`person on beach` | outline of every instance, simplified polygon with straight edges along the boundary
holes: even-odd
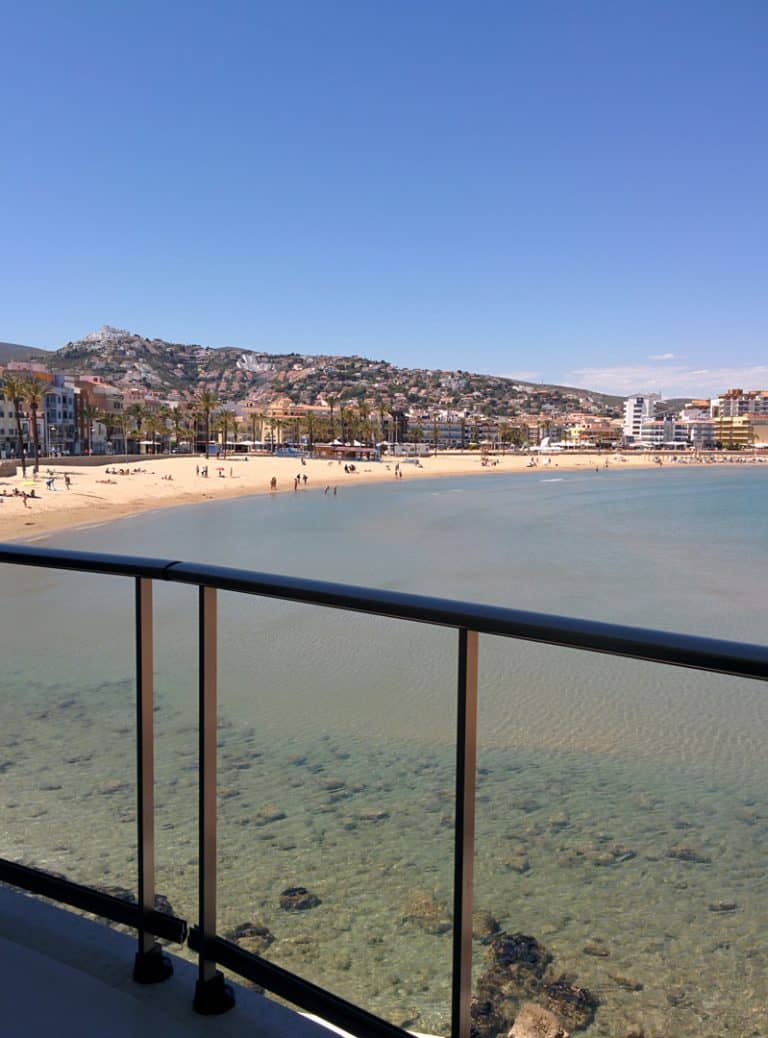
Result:
[[[200,468],[199,464],[197,465],[196,466],[196,476],[198,476],[199,478],[200,472]]]
[[[308,481],[308,477],[305,473],[302,478],[303,478],[303,483],[305,488]]]
[[[327,496],[328,492],[329,492],[330,486],[327,485],[324,490],[324,496]]]
[[[70,477],[67,473],[64,478],[65,482],[65,488],[70,491],[71,485],[71,479]]]
[[[270,484],[270,490],[275,491],[277,488],[277,478],[273,476],[271,479]]]

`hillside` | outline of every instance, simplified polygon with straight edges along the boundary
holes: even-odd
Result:
[[[135,387],[163,398],[186,400],[202,389],[212,390],[220,400],[265,405],[280,398],[298,404],[365,401],[371,408],[382,402],[393,407],[454,408],[503,416],[547,411],[582,410],[596,413],[619,410],[621,398],[583,389],[527,383],[501,377],[467,372],[400,368],[385,362],[355,356],[280,354],[234,348],[212,348],[194,344],[173,343],[106,326],[47,355],[55,368],[72,374],[92,372],[121,387]]]
[[[17,360],[48,360],[53,356],[53,352],[34,347],[26,346],[19,344],[0,342],[0,365],[6,364],[10,361]]]

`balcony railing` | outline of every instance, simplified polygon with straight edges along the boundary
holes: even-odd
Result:
[[[139,937],[133,977],[142,984],[163,981],[173,969],[154,938],[185,942],[198,954],[198,978],[193,1004],[200,1013],[215,1014],[232,1008],[235,999],[216,966],[222,966],[361,1038],[402,1038],[406,1031],[217,935],[217,592],[222,590],[450,628],[457,631],[457,701],[451,1038],[469,1038],[472,955],[472,923],[479,634],[493,635],[753,679],[768,680],[768,647],[710,639],[502,608],[170,560],[88,553],[0,544],[0,563],[132,578],[135,583],[136,742],[138,843],[136,904],[31,867],[0,859],[0,880],[136,929]],[[199,812],[198,816],[199,870],[198,918],[189,931],[186,920],[155,910],[153,582],[157,580],[196,586],[199,594]]]

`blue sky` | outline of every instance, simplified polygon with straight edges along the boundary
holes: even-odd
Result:
[[[653,389],[672,395],[712,393],[732,385],[768,387],[768,140],[768,6],[761,0],[646,2],[383,0],[282,0],[278,2],[34,2],[3,6],[0,122],[0,339],[54,348],[106,322],[177,341],[283,351],[357,353],[412,366],[459,368],[628,392]]]

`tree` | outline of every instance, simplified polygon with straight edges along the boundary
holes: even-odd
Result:
[[[127,447],[128,433],[134,431],[139,432],[143,426],[146,412],[142,404],[136,403],[129,406],[124,413],[126,417],[125,430],[125,451],[127,456]]]
[[[157,454],[157,436],[162,433],[163,424],[158,413],[149,413],[144,417],[143,429],[144,433],[151,438],[152,450],[153,455]]]
[[[6,373],[4,377],[4,395],[13,405],[16,424],[18,447],[22,468],[22,474],[26,477],[26,458],[24,440],[21,422],[22,409],[26,394],[26,387],[27,379],[20,374]]]
[[[170,416],[173,425],[174,433],[175,446],[178,451],[181,432],[184,426],[184,417],[179,407],[177,406],[172,409]]]
[[[32,434],[34,453],[34,467],[33,471],[36,475],[39,470],[39,444],[38,413],[45,395],[44,389],[41,383],[32,376],[27,381],[26,399],[30,409],[31,415]]]
[[[361,437],[368,446],[372,443],[372,436],[370,418],[370,409],[365,400],[359,400],[358,409],[361,432]]]
[[[87,398],[81,408],[81,413],[88,454],[92,454],[93,432],[93,424],[97,419],[99,412],[97,408]]]
[[[337,399],[335,396],[330,395],[326,398],[330,413],[330,438],[332,441],[335,437],[334,409]]]
[[[205,452],[207,452],[211,437],[211,416],[218,404],[217,396],[210,390],[201,390],[195,399],[195,402],[204,420],[206,440]]]

